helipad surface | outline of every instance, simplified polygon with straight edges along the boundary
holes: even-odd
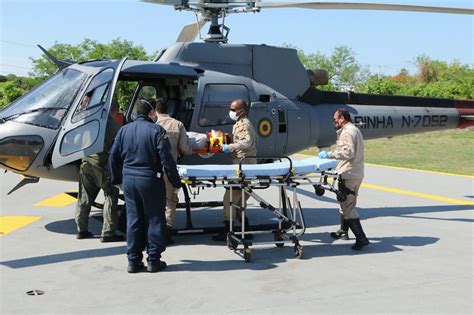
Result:
[[[163,273],[126,274],[125,243],[101,244],[98,239],[75,240],[74,202],[62,193],[77,190],[77,184],[44,180],[34,185],[28,185],[11,195],[5,195],[20,179],[13,173],[0,174],[0,278],[1,282],[0,313],[220,313],[442,313],[473,314],[473,269],[474,178],[372,166],[367,166],[365,184],[360,193],[359,204],[363,227],[372,244],[359,253],[352,250],[353,234],[350,241],[333,241],[328,234],[338,228],[339,216],[333,194],[317,198],[310,186],[300,190],[300,198],[309,227],[302,238],[304,257],[300,260],[293,259],[292,247],[253,246],[252,263],[248,263],[225,246],[210,239],[210,235],[190,235],[176,237],[176,245],[168,248],[162,257],[170,267]],[[222,211],[218,209],[202,209],[193,211],[195,225],[217,226],[222,220]],[[218,200],[224,193],[218,189],[205,189],[197,200]],[[251,201],[250,220],[266,221],[265,210],[257,209],[257,202]],[[261,193],[277,204],[277,192],[268,190]],[[100,231],[100,221],[90,220],[91,230],[97,235]],[[42,290],[44,295],[26,295],[31,290]],[[184,223],[184,213],[180,211],[177,222]]]

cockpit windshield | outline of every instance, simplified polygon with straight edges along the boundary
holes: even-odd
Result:
[[[44,115],[51,116],[53,113],[56,122],[61,120],[73,102],[82,85],[86,79],[87,75],[77,70],[69,69],[64,69],[24,96],[22,97],[0,112],[0,118],[5,121],[11,119],[26,123],[44,125],[45,119]],[[50,126],[46,123],[46,127],[55,128],[59,125],[56,123]],[[24,114],[28,114],[33,113],[23,118],[19,118]],[[36,122],[39,119],[41,123]]]

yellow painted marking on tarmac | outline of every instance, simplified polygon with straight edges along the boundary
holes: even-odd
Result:
[[[376,185],[363,183],[362,187],[378,190],[407,195],[412,196],[444,202],[449,203],[461,205],[474,205],[474,202],[465,201],[463,200],[450,198],[434,195],[405,190],[394,188]]]
[[[404,170],[420,172],[444,175],[461,177],[470,178],[474,179],[474,176],[468,175],[449,173],[445,172],[441,172],[425,170],[410,168],[399,167],[395,166],[391,166],[378,164],[368,163],[363,163],[366,165],[370,166],[374,166],[388,168]],[[304,157],[314,157],[313,155],[300,153],[297,153],[293,155]]]
[[[36,221],[40,219],[42,217],[32,216],[0,216],[0,237],[5,235],[13,231],[23,227]]]
[[[77,200],[77,199],[65,193],[63,193],[47,199],[39,202],[34,205],[35,206],[41,206],[58,207],[62,207],[70,205],[78,201]]]
[[[388,168],[404,170],[421,172],[428,173],[436,174],[453,176],[469,178],[474,179],[474,176],[459,174],[450,173],[433,171],[416,169],[410,168],[399,167],[393,166],[381,165],[379,164],[365,163],[365,165],[381,167]]]

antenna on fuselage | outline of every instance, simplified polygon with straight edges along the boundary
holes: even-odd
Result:
[[[46,56],[56,65],[59,69],[60,70],[74,63],[73,61],[65,60],[60,60],[58,59],[50,53],[44,48],[40,45],[38,44],[37,46],[41,49]]]

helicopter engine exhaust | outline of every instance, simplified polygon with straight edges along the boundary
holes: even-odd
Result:
[[[307,72],[310,80],[310,84],[313,86],[323,85],[327,85],[329,81],[328,71],[325,69],[313,69],[309,70],[308,68]]]

